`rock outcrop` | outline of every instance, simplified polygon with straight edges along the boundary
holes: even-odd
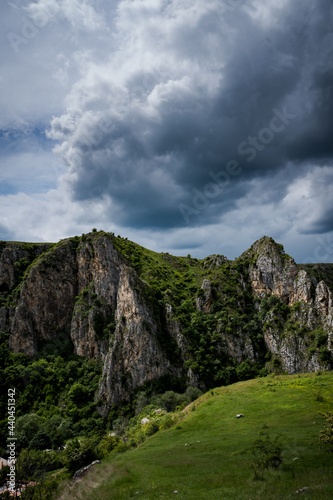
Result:
[[[157,379],[167,374],[180,378],[183,374],[182,369],[172,366],[163,347],[163,326],[156,315],[154,309],[154,305],[151,300],[151,291],[148,285],[142,282],[131,268],[124,267],[120,276],[117,298],[117,306],[115,316],[116,328],[110,340],[109,351],[105,358],[102,379],[99,390],[99,399],[104,402],[104,413],[106,413],[110,406],[130,397],[136,387],[142,386],[145,382]]]
[[[9,342],[11,350],[33,356],[39,352],[42,345],[63,338],[70,338],[76,355],[101,359],[103,371],[97,396],[100,414],[106,415],[110,407],[130,398],[134,391],[145,384],[166,377],[204,388],[212,372],[211,384],[223,382],[226,367],[230,367],[229,374],[245,361],[270,369],[277,366],[289,373],[332,368],[333,308],[331,288],[320,273],[316,276],[298,267],[293,259],[284,252],[283,247],[265,236],[234,262],[215,254],[200,262],[196,259],[171,257],[167,254],[155,254],[111,234],[100,232],[64,240],[55,245],[0,244],[0,329],[11,333]]]
[[[8,244],[4,242],[0,242],[0,293],[4,294],[9,292],[15,285],[18,281],[21,273],[29,266],[33,260],[44,252],[49,248],[49,244],[31,245],[26,243],[20,244],[16,243]]]
[[[254,292],[258,297],[262,298],[269,294],[273,294],[279,296],[285,303],[290,303],[290,298],[294,290],[294,285],[298,272],[297,266],[294,260],[289,256],[285,254],[280,245],[277,244],[270,238],[265,237],[253,244],[251,248],[247,253],[251,260],[250,268],[249,268],[252,287]]]
[[[314,371],[324,368],[318,353],[309,355],[306,343],[311,331],[322,327],[327,333],[327,345],[325,349],[331,350],[330,340],[332,336],[332,317],[333,313],[332,300],[332,292],[323,280],[319,281],[314,277],[310,277],[304,269],[299,270],[294,260],[284,252],[282,245],[277,244],[272,238],[265,237],[256,242],[243,256],[251,261],[249,268],[249,274],[252,288],[256,296],[262,299],[275,295],[291,307],[301,305],[302,314],[296,312],[291,309],[292,318],[302,330],[303,339],[293,325],[286,333],[284,328],[274,326],[270,323],[269,327],[264,327],[264,336],[267,347],[270,352],[279,356],[283,369],[289,373],[295,373],[305,371]]]
[[[213,298],[212,293],[211,285],[208,279],[204,279],[201,288],[200,292],[201,291],[200,295],[196,298],[196,306],[197,310],[199,310],[205,313],[209,313],[210,311]]]

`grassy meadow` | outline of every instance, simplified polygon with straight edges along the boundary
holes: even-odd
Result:
[[[76,483],[64,485],[58,499],[111,500],[135,498],[149,500],[177,498],[191,500],[212,499],[264,499],[268,500],[294,498],[333,499],[333,453],[321,448],[318,437],[325,424],[323,413],[333,410],[333,371],[320,374],[313,374],[270,376],[237,383],[209,391],[183,411],[179,420],[174,426],[164,431],[159,431],[138,447],[118,454],[112,453]],[[258,473],[260,454],[255,455],[253,446],[261,435],[261,443],[279,443],[282,461],[279,467],[264,468]],[[245,416],[238,419],[233,417],[241,413]],[[301,493],[296,492],[304,488],[308,488]]]

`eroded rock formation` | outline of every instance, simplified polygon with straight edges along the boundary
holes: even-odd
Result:
[[[263,354],[289,373],[332,368],[332,336],[333,316],[332,293],[329,284],[301,269],[271,238],[263,237],[233,263],[222,256],[212,256],[202,261],[156,254],[149,268],[146,256],[138,246],[136,260],[130,261],[134,247],[121,246],[119,238],[103,232],[65,240],[55,245],[0,244],[0,329],[10,332],[10,349],[33,357],[45,342],[52,342],[64,335],[71,338],[76,355],[101,359],[104,368],[97,396],[100,403],[100,412],[105,415],[111,406],[129,398],[135,389],[150,381],[165,377],[185,380],[188,385],[205,386],[199,359],[207,354],[216,366],[214,380],[221,381],[224,367],[245,361],[265,365]],[[165,276],[168,271],[173,289],[168,289]],[[206,332],[211,342],[205,343]],[[209,373],[209,361],[205,374]]]

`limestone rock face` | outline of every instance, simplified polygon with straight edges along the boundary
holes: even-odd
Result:
[[[244,359],[248,359],[252,362],[256,361],[255,360],[255,354],[253,346],[250,339],[241,333],[240,335],[235,336],[227,335],[223,335],[222,341],[222,345],[226,353],[237,361],[237,363],[241,363]]]
[[[197,297],[196,302],[196,306],[197,310],[200,310],[205,313],[209,313],[211,308],[211,304],[213,299],[211,285],[208,279],[204,279],[200,289],[204,292],[199,296]]]
[[[15,287],[20,282],[20,277],[26,269],[33,261],[36,258],[48,249],[49,245],[47,244],[34,245],[13,243],[11,244],[5,244],[5,242],[0,242],[0,294],[5,298]],[[15,310],[10,306],[0,308],[0,331],[8,331],[12,322]]]
[[[117,296],[117,306],[115,314],[116,328],[110,340],[109,351],[105,358],[102,381],[100,385],[98,397],[104,403],[100,407],[101,414],[106,414],[109,407],[129,398],[134,388],[142,385],[147,381],[156,379],[164,375],[169,374],[179,378],[183,371],[172,366],[162,347],[160,338],[162,326],[154,316],[153,305],[150,301],[150,287],[140,280],[131,268],[125,266],[120,275],[119,286]]]
[[[81,300],[77,301],[74,308],[71,326],[71,338],[73,342],[75,352],[79,355],[87,357],[97,357],[103,360],[106,354],[108,341],[103,337],[103,329],[113,322],[113,317],[116,309],[118,288],[121,270],[125,265],[109,237],[104,236],[87,241],[82,241],[77,250],[77,272],[78,292],[81,296]]]
[[[229,260],[226,257],[222,255],[213,254],[205,258],[203,262],[203,267],[206,269],[213,269],[217,268],[222,265]]]
[[[12,333],[10,340],[10,347],[16,352],[23,352],[28,355],[36,354],[38,347],[38,342],[42,340],[49,340],[57,336],[60,332],[69,330],[77,287],[76,272],[77,268],[75,251],[69,243],[57,247],[54,251],[44,254],[38,264],[31,269],[28,277],[23,283],[18,304],[11,320],[10,329]]]
[[[315,305],[320,314],[324,316],[327,316],[332,313],[332,293],[327,286],[324,281],[320,281],[316,287],[315,298]]]
[[[93,239],[89,242],[82,242],[78,248],[77,254],[78,276],[78,292],[82,292],[83,289],[88,288],[91,283],[93,283],[95,293],[101,298],[108,307],[114,312],[116,304],[116,300],[120,273],[124,263],[120,257],[111,240],[105,236]]]
[[[324,281],[317,282],[315,278],[309,276],[305,270],[298,271],[297,266],[292,258],[284,253],[283,249],[270,238],[265,237],[256,242],[244,255],[250,260],[249,273],[252,289],[257,297],[263,299],[273,295],[277,296],[290,307],[300,305],[300,311],[292,313],[293,323],[303,330],[303,338],[289,326],[285,332],[281,325],[275,325],[271,323],[272,318],[268,315],[264,320],[269,325],[264,327],[264,339],[268,351],[277,356],[281,360],[282,369],[291,374],[299,372],[319,370],[325,368],[317,353],[308,355],[311,338],[307,333],[318,328],[322,328],[326,331],[328,336],[327,348],[332,354],[332,319],[333,315],[332,300],[332,293]],[[330,368],[331,364],[327,364],[326,369]]]
[[[107,350],[107,340],[98,337],[94,328],[96,315],[98,312],[93,307],[87,311],[76,305],[74,308],[71,324],[71,330],[70,335],[73,342],[75,353],[81,356],[89,358],[98,358],[103,359]]]
[[[255,259],[254,263],[250,265],[250,278],[252,283],[252,287],[257,296],[262,298],[271,293],[281,298],[284,302],[289,303],[290,297],[294,290],[294,280],[298,273],[297,265],[293,259],[282,252],[278,245],[270,238],[265,237],[258,241],[251,247],[252,255]]]
[[[312,304],[312,289],[313,285],[311,280],[307,274],[304,270],[300,270],[294,281],[293,285],[293,289],[289,296],[289,304],[292,305],[298,302],[302,301],[308,304]]]
[[[65,241],[43,254],[37,259],[22,283],[19,296],[13,306],[0,308],[0,320],[4,328],[10,331],[10,347],[15,352],[22,352],[30,356],[36,354],[41,341],[54,341],[66,333],[72,339],[75,354],[91,358],[99,358],[103,363],[103,373],[98,396],[103,401],[102,410],[129,398],[136,387],[167,374],[176,378],[185,375],[183,363],[173,366],[165,351],[165,343],[173,337],[180,343],[180,332],[170,332],[165,329],[152,298],[153,292],[126,263],[108,236],[84,239],[80,242]],[[8,291],[15,284],[13,263],[26,254],[18,252],[2,252],[2,266],[0,276]]]
[[[282,338],[274,329],[270,329],[265,332],[265,341],[270,352],[276,355],[280,358],[283,370],[290,374],[312,371],[317,371],[322,368],[321,364],[316,354],[308,358],[307,351],[304,339],[296,335],[292,335]]]
[[[202,261],[177,258],[168,255],[151,257],[145,276],[152,286],[142,280],[127,259],[130,253],[138,251],[122,240],[123,248],[116,237],[102,232],[64,240],[55,245],[8,244],[0,242],[0,330],[10,333],[9,343],[12,350],[32,356],[37,353],[45,342],[50,344],[70,339],[77,355],[101,360],[103,372],[97,396],[100,412],[105,415],[111,407],[129,399],[135,390],[146,382],[168,377],[205,389],[202,373],[213,365],[222,373],[228,363],[235,367],[246,359],[251,363],[264,363],[266,353],[288,373],[332,368],[333,340],[333,311],[332,286],[324,277],[329,266],[324,267],[323,275],[316,278],[311,270],[299,269],[294,260],[283,252],[283,248],[267,236],[258,241],[234,263],[219,255],[213,255]],[[159,287],[159,276],[165,282]],[[163,258],[168,265],[163,268]]]
[[[188,355],[189,345],[188,339],[184,335],[182,331],[182,324],[174,316],[172,306],[166,302],[165,310],[167,331],[170,333],[171,338],[175,341],[180,354],[181,359],[186,360]],[[194,373],[192,369],[188,368],[186,371],[186,380],[188,381],[188,385],[195,387],[201,387],[204,391],[205,387],[203,383],[202,383],[198,374]]]
[[[34,246],[27,244],[19,245],[21,244],[14,244],[3,246],[0,245],[0,292],[7,292],[13,288],[20,272],[20,267],[26,263],[26,266],[39,255],[41,255],[50,246],[47,244],[43,244]]]
[[[78,277],[78,291],[84,299],[77,302],[74,308],[71,326],[71,337],[77,354],[88,357],[99,357],[103,362],[103,374],[97,397],[101,401],[100,410],[104,415],[111,406],[129,398],[135,388],[150,380],[156,379],[167,374],[179,377],[182,370],[173,368],[157,337],[162,331],[162,325],[155,319],[156,313],[151,298],[152,291],[149,286],[140,280],[133,269],[127,266],[109,238],[103,237],[80,245],[77,251]],[[98,322],[101,326],[102,331],[98,331]]]

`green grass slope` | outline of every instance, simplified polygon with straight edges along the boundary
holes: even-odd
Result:
[[[160,431],[139,447],[119,454],[112,454],[99,465],[95,466],[83,479],[65,489],[59,499],[114,500],[135,498],[149,500],[179,498],[191,500],[202,499],[281,499],[296,498],[333,499],[333,453],[322,449],[317,436],[326,423],[322,414],[333,410],[333,371],[321,374],[285,375],[256,379],[209,391],[184,411],[182,419],[174,426],[165,431]],[[282,447],[282,464],[276,469],[270,467],[265,471],[262,479],[256,479],[251,464],[256,462],[251,448],[263,430],[273,443],[277,435]],[[244,418],[233,418],[238,413],[243,413]],[[309,488],[300,495],[297,491],[304,488]]]

